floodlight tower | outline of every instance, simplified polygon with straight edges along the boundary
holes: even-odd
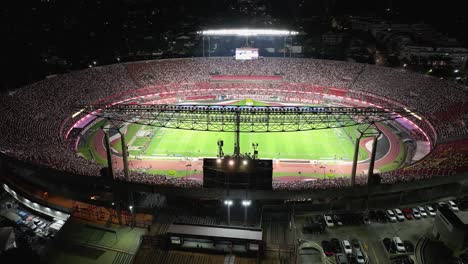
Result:
[[[241,124],[240,117],[241,113],[239,107],[236,112],[236,114],[235,119],[236,117],[235,126],[236,124],[235,136],[234,155],[232,156],[239,157],[240,157],[240,122]]]
[[[356,138],[354,155],[353,159],[351,179],[351,187],[355,187],[357,164],[360,142],[363,137],[374,137],[373,141],[370,160],[369,162],[368,181],[370,181],[373,176],[373,172],[375,163],[375,159],[377,147],[378,138],[380,137],[382,133],[375,124],[376,123],[372,122],[367,124],[363,127],[358,127],[357,129],[360,135]]]
[[[125,180],[129,182],[130,180],[129,170],[128,157],[129,156],[127,144],[126,145],[125,133],[123,130],[123,126],[118,129],[118,133],[120,134],[122,150],[122,157],[124,170],[124,174]],[[134,201],[133,192],[129,190],[128,195],[128,201],[129,207],[131,214],[131,227],[133,228],[135,224],[135,213],[133,209],[134,207]]]
[[[106,124],[108,125],[105,125],[101,126],[101,130],[103,131],[104,135],[106,152],[107,158],[108,168],[107,172],[110,179],[113,179],[114,177],[114,173],[112,161],[111,145],[110,142],[109,133],[110,125]]]

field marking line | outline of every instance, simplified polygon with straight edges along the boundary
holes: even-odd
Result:
[[[376,261],[376,264],[380,264],[379,258],[378,258],[373,246],[369,245],[369,246],[371,249],[373,254]]]

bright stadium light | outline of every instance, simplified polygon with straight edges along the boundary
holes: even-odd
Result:
[[[407,108],[404,108],[406,112],[417,118],[417,119],[422,120],[422,117],[421,117]]]
[[[242,203],[243,206],[246,207],[250,206],[251,204],[251,200],[243,200]]]
[[[74,118],[80,114],[85,111],[85,108],[82,109],[72,115],[72,118]]]
[[[209,30],[199,31],[198,33],[203,35],[210,36],[283,36],[298,35],[298,32],[294,31],[285,30],[267,29],[219,29],[215,30]]]

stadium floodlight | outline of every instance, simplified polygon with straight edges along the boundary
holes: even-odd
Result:
[[[243,206],[246,207],[250,206],[251,204],[251,200],[243,200],[242,203]]]
[[[202,35],[211,36],[285,36],[298,35],[299,33],[295,31],[284,30],[270,29],[219,29],[215,30],[209,30],[199,31],[198,33]]]

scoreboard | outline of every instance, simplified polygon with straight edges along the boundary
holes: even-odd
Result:
[[[258,59],[259,55],[258,50],[257,48],[236,48],[236,52],[235,57],[236,60],[247,60]]]
[[[241,189],[264,190],[271,190],[272,186],[273,164],[272,160],[255,160],[249,159],[245,164],[243,158],[224,157],[226,158],[219,160],[215,158],[203,158],[203,184],[204,188],[222,188]]]

